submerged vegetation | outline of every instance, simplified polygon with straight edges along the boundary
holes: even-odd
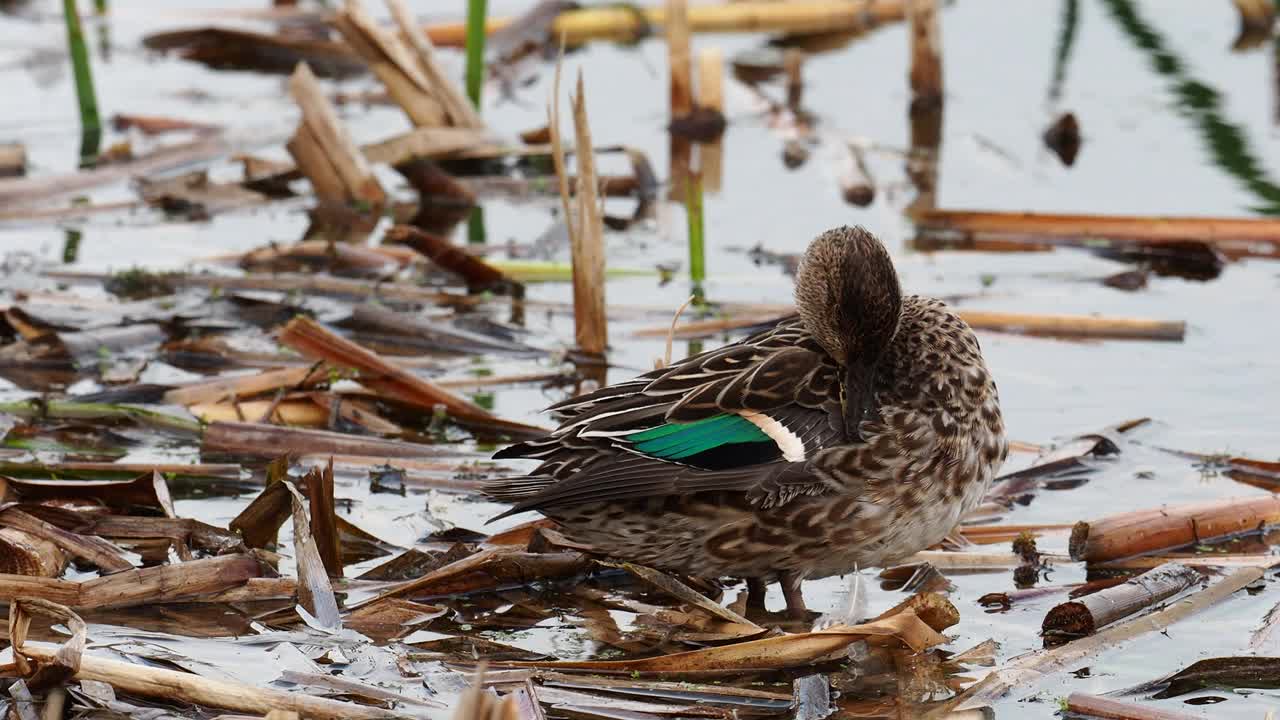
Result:
[[[1013,4],[880,0],[654,2],[635,6],[496,0],[448,3],[304,2],[159,13],[99,1],[83,32],[76,2],[0,2],[0,78],[11,112],[0,126],[0,574],[0,709],[7,717],[546,718],[1264,717],[1280,680],[1275,531],[1280,522],[1273,302],[1280,245],[1275,16],[1271,0],[1184,6],[1121,0],[1039,0]],[[905,293],[941,297],[977,334],[1007,422],[1011,453],[989,490],[945,539],[889,567],[806,582],[807,612],[789,596],[732,578],[681,576],[605,554],[548,518],[506,512],[485,490],[527,496],[531,464],[509,449],[552,429],[541,409],[660,368],[677,383],[739,371],[700,354],[791,321],[794,275],[808,241],[831,226],[862,224],[884,239]],[[788,451],[785,425],[752,414],[620,435],[605,427],[589,440],[665,456],[676,468],[707,449]],[[823,389],[822,403],[861,414],[852,374]],[[756,372],[765,391],[823,380],[819,373],[772,383]],[[639,502],[662,505],[642,479],[625,478]]]

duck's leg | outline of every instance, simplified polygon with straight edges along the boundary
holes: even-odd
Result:
[[[780,573],[779,581],[786,602],[788,614],[797,619],[807,619],[808,615],[801,588],[803,578],[800,574],[790,571]]]
[[[757,612],[762,613],[766,612],[766,601],[767,585],[763,579],[757,578],[747,578],[746,581],[748,592],[746,603],[746,610],[749,612]]]

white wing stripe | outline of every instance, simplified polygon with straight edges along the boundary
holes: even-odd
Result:
[[[763,413],[745,410],[737,413],[756,426],[774,441],[782,452],[783,458],[791,462],[798,462],[806,459],[805,447],[802,441],[798,436],[775,419]]]

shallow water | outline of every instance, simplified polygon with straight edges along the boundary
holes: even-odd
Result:
[[[836,183],[841,138],[864,138],[887,148],[906,148],[905,28],[892,25],[805,63],[805,106],[818,117],[825,144],[797,171],[783,169],[779,134],[768,127],[751,92],[728,79],[723,187],[707,199],[708,296],[719,301],[788,302],[791,280],[775,267],[755,265],[743,250],[759,245],[774,252],[799,253],[813,235],[836,224],[864,224],[887,241],[909,292],[962,297],[967,308],[1186,320],[1184,343],[1067,342],[982,332],[983,350],[997,380],[1011,437],[1040,444],[1143,415],[1155,420],[1081,488],[1041,492],[1035,501],[1004,516],[1005,523],[1067,522],[1154,505],[1260,492],[1151,448],[1155,446],[1274,459],[1280,454],[1278,351],[1274,306],[1280,267],[1263,261],[1239,261],[1208,283],[1153,277],[1147,289],[1129,294],[1096,282],[1125,266],[1070,250],[1044,254],[918,253],[906,247],[911,228],[901,212],[912,196],[898,154],[868,155],[881,192],[865,210],[844,204]],[[1230,3],[1080,2],[965,0],[945,8],[946,106],[938,198],[940,208],[1222,216],[1280,209],[1280,126],[1275,38],[1253,51],[1231,52],[1239,21]],[[211,17],[145,3],[116,2],[108,19],[88,22],[103,116],[118,112],[183,117],[227,125],[255,154],[284,158],[281,141],[297,120],[281,77],[221,71],[147,53],[139,41],[148,32],[207,24]],[[34,174],[73,170],[79,138],[70,72],[60,58],[64,39],[57,5],[35,1],[14,15],[0,15],[0,87],[4,88],[0,138],[26,142]],[[1063,674],[1011,695],[996,708],[996,717],[1052,717],[1057,699],[1073,691],[1100,693],[1145,681],[1207,657],[1244,653],[1250,631],[1280,596],[1271,584],[1257,595],[1238,594],[1214,609],[1090,661],[1088,679]],[[91,218],[74,226],[82,235],[75,269],[182,268],[209,257],[299,239],[308,219],[297,204],[221,216],[206,223],[170,223],[149,212]],[[588,111],[596,143],[638,146],[662,172],[667,160],[665,45],[651,38],[632,48],[598,43],[565,59],[565,78],[585,74]],[[408,545],[432,529],[432,518],[477,529],[497,507],[448,494],[370,495],[362,481],[340,484],[339,495],[358,499],[352,521],[391,542]],[[949,649],[960,651],[992,636],[1001,642],[1001,660],[1039,646],[1038,626],[1052,598],[999,614],[984,613],[976,597],[1013,586],[1006,573],[955,575],[952,599],[963,615]],[[664,207],[656,222],[607,236],[611,265],[643,268],[685,260],[683,211]],[[542,125],[551,81],[547,68],[507,100],[491,85],[483,113],[495,128],[510,133]],[[530,242],[554,224],[553,204],[498,202],[485,207],[490,242]],[[1210,717],[1258,717],[1280,704],[1273,692],[1209,692],[1159,702],[1161,706]],[[31,253],[44,264],[61,261],[66,227],[16,221],[0,225],[0,254]],[[676,308],[689,293],[683,276],[664,286],[646,277],[610,280],[606,290],[611,303]],[[628,338],[629,329],[663,323],[656,318],[612,325],[614,381],[652,366],[663,342]],[[1039,137],[1059,111],[1075,112],[1086,140],[1074,167],[1064,168]],[[408,128],[398,109],[346,107],[343,116],[358,139],[369,142]],[[524,389],[496,392],[493,409],[504,418],[539,422],[538,410],[561,394]],[[223,526],[247,500],[180,500],[178,513]],[[530,326],[546,346],[563,346],[572,340],[571,318],[530,313]],[[1057,100],[1049,96],[1067,5],[1076,6],[1077,23]],[[811,608],[838,606],[845,582],[835,577],[806,586]],[[552,631],[539,631],[530,646],[567,656],[592,650]],[[728,56],[761,43],[759,36],[697,36],[694,49],[719,44]],[[566,283],[531,285],[531,299],[570,301]],[[902,597],[871,584],[871,610],[887,608]],[[90,193],[96,203],[133,197],[122,184]],[[1231,701],[1203,708],[1181,703],[1197,695],[1230,696]],[[525,2],[491,1],[493,14],[517,11]],[[1081,570],[1054,570],[1052,583],[1078,581]],[[2,280],[11,290],[33,282],[19,272]],[[1041,550],[1063,551],[1065,536],[1041,541]],[[418,2],[422,13],[447,18],[435,3]],[[341,82],[343,89],[373,88],[372,79]],[[228,163],[216,165],[215,176],[235,177]]]

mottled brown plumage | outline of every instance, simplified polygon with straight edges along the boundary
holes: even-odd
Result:
[[[554,406],[563,424],[547,437],[510,447],[498,456],[535,458],[543,462],[529,477],[499,480],[486,489],[494,498],[515,502],[512,512],[536,509],[559,522],[568,536],[612,556],[692,575],[748,578],[752,604],[761,605],[763,582],[781,580],[790,610],[803,612],[799,581],[895,562],[941,540],[980,501],[1008,450],[996,390],[972,330],[940,301],[917,296],[903,297],[890,259],[880,242],[861,228],[838,228],[813,241],[797,273],[797,316],[740,341]]]

